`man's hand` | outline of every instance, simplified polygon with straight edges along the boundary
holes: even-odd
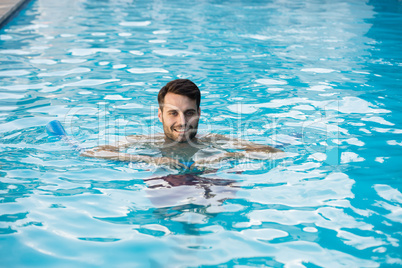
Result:
[[[87,157],[98,158],[107,159],[118,160],[118,156],[123,154],[121,153],[119,153],[119,151],[117,147],[108,145],[103,145],[105,146],[100,146],[92,148],[93,149],[88,149],[81,153],[81,156]]]
[[[172,158],[166,157],[153,157],[142,155],[136,155],[119,152],[119,149],[114,146],[107,145],[103,146],[99,146],[92,149],[89,149],[80,154],[81,156],[104,159],[124,161],[127,162],[143,162],[148,164],[152,164],[157,166],[162,165],[168,166],[174,169],[186,169],[187,167],[183,164],[176,160]]]

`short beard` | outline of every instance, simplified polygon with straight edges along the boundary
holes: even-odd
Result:
[[[166,137],[175,142],[182,143],[188,142],[192,140],[196,136],[198,128],[198,124],[193,127],[192,126],[190,127],[188,132],[184,134],[184,139],[179,139],[179,138],[183,137],[179,135],[175,140],[174,137],[174,128],[176,128],[176,126],[169,127],[170,131],[167,132],[164,126],[164,133]]]

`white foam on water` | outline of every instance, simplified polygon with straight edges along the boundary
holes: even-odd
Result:
[[[183,213],[178,216],[172,218],[173,221],[182,222],[184,222],[188,224],[205,224],[207,221],[207,217],[204,215],[198,213],[190,212],[187,212]]]
[[[4,92],[0,92],[0,100],[9,99],[20,99],[24,98],[25,94],[8,93]]]
[[[119,81],[121,80],[119,79],[86,79],[75,82],[69,83],[62,85],[62,87],[76,87],[91,86],[95,86],[103,84],[108,83]]]
[[[120,33],[117,35],[124,37],[132,36],[132,34],[130,33],[122,32],[124,33]]]
[[[165,43],[168,41],[161,39],[156,39],[152,40],[148,40],[149,43]]]
[[[73,37],[77,35],[71,34],[60,34],[60,37],[65,37],[63,38],[69,37]]]
[[[365,159],[361,157],[357,154],[353,152],[342,152],[341,155],[341,163],[359,162],[361,162],[365,160]]]
[[[251,55],[252,58],[257,58],[266,57],[269,55],[265,54],[257,54],[255,55]]]
[[[10,35],[8,35],[2,34],[4,35],[0,35],[0,40],[10,40],[14,38]]]
[[[369,134],[372,133],[368,130],[363,128],[360,128],[359,131]]]
[[[289,98],[285,99],[275,99],[269,102],[265,103],[259,103],[252,106],[258,107],[275,108],[279,108],[285,106],[298,105],[302,103],[314,103],[314,102],[309,100],[306,98]]]
[[[294,107],[293,108],[293,109],[302,110],[307,110],[312,111],[310,110],[314,110],[316,109],[312,106],[308,105],[299,105]]]
[[[30,74],[31,72],[24,70],[8,70],[6,71],[0,71],[0,77],[5,76],[10,76],[8,77],[17,76],[22,76]]]
[[[347,245],[353,246],[354,247],[359,250],[363,250],[372,247],[376,247],[384,245],[385,243],[384,241],[371,237],[365,237],[356,235],[346,231],[340,230],[337,235],[338,237],[342,238],[343,242]]]
[[[31,51],[15,49],[3,49],[5,50],[0,50],[0,54],[15,55],[28,55],[33,53]]]
[[[312,211],[306,211],[290,210],[290,209],[282,211],[274,209],[266,209],[262,210],[255,210],[249,213],[249,218],[255,221],[268,222],[273,222],[278,224],[290,226],[295,225],[302,223],[313,223],[319,220],[320,217]]]
[[[146,225],[141,225],[141,227],[146,229],[155,231],[159,231],[164,233],[164,235],[167,235],[171,233],[169,229],[166,227],[162,225],[156,224],[144,224]]]
[[[332,96],[337,94],[339,93],[322,93],[317,95],[321,96],[326,97]]]
[[[144,55],[144,53],[140,51],[132,50],[128,52],[134,55]]]
[[[268,137],[276,143],[289,144],[296,145],[300,145],[304,143],[300,142],[300,139],[289,135],[283,134],[278,134]]]
[[[383,133],[391,132],[393,130],[390,128],[383,128],[373,127],[371,130],[376,132]]]
[[[389,140],[388,139],[387,144],[392,145],[397,145],[402,146],[402,142],[398,142],[395,140]]]
[[[84,90],[83,91],[79,91],[78,94],[83,95],[87,95],[94,94],[90,91]]]
[[[274,87],[267,88],[267,91],[274,92],[279,92],[284,90],[286,89],[275,87]]]
[[[235,224],[234,223],[234,227],[239,228],[246,228],[257,225],[261,225],[262,223],[263,222],[251,219],[250,221],[246,222],[239,222]]]
[[[122,52],[118,49],[108,48],[89,48],[85,49],[79,48],[78,49],[74,48],[73,49],[69,49],[68,52],[69,52],[74,56],[85,56],[92,55],[98,53],[117,53]]]
[[[135,103],[127,103],[129,104],[119,105],[114,106],[115,108],[124,109],[131,109],[144,108],[144,105]]]
[[[362,118],[362,121],[367,121],[374,122],[385,125],[389,125],[391,126],[395,125],[395,124],[388,121],[382,118],[377,116],[372,116],[374,117]]]
[[[384,247],[379,247],[375,249],[374,248],[373,252],[380,253],[384,253],[388,250]]]
[[[317,233],[318,232],[317,228],[311,227],[304,227],[303,230],[304,232],[313,233]]]
[[[305,114],[298,110],[293,110],[293,109],[288,112],[275,113],[269,114],[265,114],[270,118],[292,118],[304,121],[305,119],[306,121],[307,117]]]
[[[351,123],[347,123],[353,126],[364,126],[367,124],[361,123],[357,123],[349,122]]]
[[[145,82],[135,82],[131,83],[127,83],[122,85],[123,86],[128,86],[132,85],[137,86],[144,86],[145,84]]]
[[[307,90],[312,91],[325,91],[327,89],[333,89],[332,87],[325,85],[313,85],[315,86],[311,86],[310,88],[307,88]]]
[[[167,34],[171,32],[170,30],[159,30],[151,32],[156,35],[161,34]]]
[[[391,186],[383,184],[377,184],[373,186],[379,196],[388,201],[397,203],[402,204],[402,193],[400,192],[396,189],[391,187]]]
[[[265,228],[261,228],[259,229],[250,229],[242,230],[240,233],[248,238],[256,240],[265,241],[269,241],[277,238],[286,237],[289,235],[287,232],[281,230],[275,229]]]
[[[251,35],[243,35],[242,37],[250,38],[264,41],[267,40],[273,39],[273,37],[269,36],[261,35],[257,34],[253,34]]]
[[[61,62],[64,63],[82,63],[88,61],[85,59],[62,59]]]
[[[327,159],[327,155],[325,153],[321,153],[317,152],[318,153],[315,153],[309,156],[308,159],[314,159],[320,161],[325,161]]]
[[[379,267],[375,261],[360,259],[358,258],[337,250],[330,250],[315,243],[298,240],[300,241],[288,242],[281,245],[279,252],[275,255],[275,260],[284,264],[284,267],[289,268],[301,268],[306,267],[306,263],[311,263],[319,267],[357,267],[355,266],[364,267]]]
[[[244,99],[243,97],[234,97],[229,99],[231,101],[240,101]]]
[[[300,70],[304,72],[319,73],[329,73],[336,72],[336,70],[323,68],[304,68]]]
[[[269,79],[258,79],[254,81],[260,84],[267,85],[286,85],[287,83],[288,82],[283,80]]]
[[[380,163],[384,163],[386,159],[389,159],[389,157],[377,157],[376,156],[375,161]]]
[[[354,73],[363,74],[367,74],[367,75],[371,73],[367,72],[361,71],[351,71]]]
[[[153,50],[152,52],[155,54],[165,56],[183,56],[192,55],[196,55],[197,53],[192,52],[183,50],[165,49],[161,49],[157,50]]]
[[[0,111],[8,111],[15,110],[19,108],[18,106],[0,106]]]
[[[72,74],[77,74],[89,72],[92,70],[88,68],[74,68],[74,69],[63,71],[59,71],[48,73],[42,73],[38,74],[38,77],[49,77],[64,76]]]
[[[117,65],[113,65],[113,67],[111,68],[115,69],[119,69],[127,67],[127,65],[125,64],[119,64]]]
[[[43,87],[40,91],[40,92],[44,92],[47,93],[57,91],[64,87],[65,86],[45,86],[47,87]]]
[[[162,68],[133,68],[126,70],[131,73],[138,74],[155,73],[169,73],[168,71]]]
[[[254,106],[245,104],[231,104],[233,105],[228,105],[227,108],[232,112],[238,114],[251,114],[257,111],[257,110]]]
[[[360,146],[364,146],[365,144],[365,143],[361,141],[356,138],[348,138],[350,139],[346,139],[345,142],[352,145]]]
[[[35,50],[44,50],[50,48],[47,46],[33,46],[31,47],[30,48],[30,49]]]
[[[125,98],[120,95],[107,95],[103,98],[109,100],[129,100],[132,98]]]
[[[384,214],[383,213],[384,217],[394,222],[401,223],[402,223],[402,217],[401,202],[390,200],[389,201],[389,197],[388,197],[383,194],[379,193],[380,196],[387,200],[387,202],[385,201],[377,201],[378,206],[379,206],[389,211],[390,211],[390,213]],[[393,246],[398,247],[399,247],[399,245],[398,241],[394,238],[389,237],[389,241]],[[391,224],[386,222],[386,225],[391,226]]]
[[[57,64],[57,61],[48,59],[31,59],[30,62],[34,64],[41,64],[52,65]]]
[[[262,135],[264,134],[264,130],[260,129],[262,130],[252,129],[248,129],[246,130],[245,131],[245,135]]]
[[[370,103],[364,100],[357,97],[345,97],[341,100],[331,101],[327,102],[323,102],[323,105],[325,109],[337,110],[338,111],[342,113],[348,113],[346,114],[353,113],[363,114],[374,113],[387,113],[391,112],[389,110],[372,108],[369,106],[375,106]]]
[[[143,27],[147,26],[151,24],[151,21],[124,21],[118,24],[122,26],[137,27]]]
[[[35,30],[43,28],[47,28],[50,26],[46,24],[33,24],[35,25],[24,26],[26,27],[19,28],[15,31],[19,32],[20,31]]]
[[[23,85],[25,84],[18,85],[4,86],[0,86],[0,88],[2,88],[14,91],[23,91],[37,89],[41,89],[47,86],[51,85],[51,83],[50,82],[46,82],[44,83],[33,84]]]

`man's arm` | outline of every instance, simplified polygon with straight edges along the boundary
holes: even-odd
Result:
[[[183,164],[171,158],[167,157],[154,157],[142,155],[135,155],[122,152],[121,151],[129,147],[139,143],[143,144],[146,143],[150,143],[152,137],[141,135],[132,135],[126,137],[122,140],[118,142],[114,145],[108,145],[98,146],[84,151],[80,156],[88,157],[104,159],[120,161],[129,162],[142,162],[159,166],[160,165],[164,165],[169,166],[172,168],[179,169],[186,168]]]
[[[248,141],[240,139],[234,139],[224,135],[216,134],[211,133],[199,139],[202,142],[212,144],[223,149],[240,150],[235,152],[227,152],[198,160],[191,166],[191,169],[198,168],[206,168],[211,165],[227,160],[233,160],[242,158],[255,159],[270,159],[282,157],[284,152],[282,150],[266,145],[258,144]]]
[[[284,151],[267,145],[257,144],[252,142],[237,138],[232,138],[228,136],[217,134],[210,133],[200,139],[201,141],[205,141],[221,147],[227,149],[232,149],[243,150],[246,152],[255,152],[276,153],[280,153]]]

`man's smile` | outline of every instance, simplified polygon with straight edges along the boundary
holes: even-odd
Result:
[[[180,127],[174,127],[173,125],[172,130],[178,133],[179,134],[184,134],[192,129],[192,127],[185,128],[184,126],[184,128],[179,126]]]

